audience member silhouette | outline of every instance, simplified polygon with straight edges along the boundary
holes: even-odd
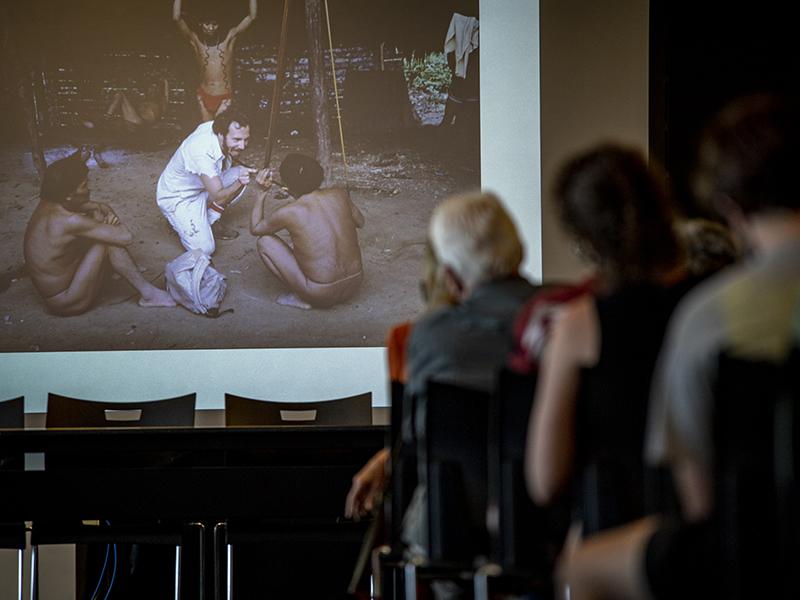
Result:
[[[532,496],[540,504],[549,505],[576,488],[575,510],[585,535],[639,518],[647,512],[644,490],[647,476],[641,455],[651,377],[669,317],[674,307],[693,282],[687,277],[679,241],[674,231],[671,204],[658,176],[638,151],[606,144],[584,153],[569,161],[560,173],[557,195],[562,223],[572,232],[585,255],[593,259],[595,273],[591,287],[559,306],[553,316],[551,338],[545,347],[529,429],[526,456],[526,477]]]
[[[575,599],[648,597],[661,598],[714,598],[726,573],[721,571],[714,521],[714,384],[719,353],[725,350],[745,359],[780,364],[797,340],[796,321],[800,304],[800,203],[796,191],[796,163],[800,142],[800,112],[796,103],[767,95],[744,98],[725,108],[709,127],[701,144],[694,186],[697,196],[710,202],[745,240],[753,257],[706,280],[685,299],[671,323],[654,382],[645,449],[649,463],[669,465],[674,474],[683,513],[679,519],[649,517],[587,539],[573,554],[565,558],[561,572]],[[765,576],[759,585],[772,585]]]

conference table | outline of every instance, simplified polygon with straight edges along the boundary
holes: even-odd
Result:
[[[385,443],[386,426],[342,427],[281,426],[277,427],[232,427],[49,429],[0,430],[0,457],[5,465],[0,471],[0,521],[48,521],[105,520],[118,522],[155,520],[188,523],[235,525],[240,531],[263,529],[264,524],[289,524],[288,539],[292,536],[291,523],[348,528],[343,516],[344,500],[354,474]],[[185,536],[182,552],[184,569],[181,579],[182,597],[213,597],[220,593],[220,557],[209,560],[203,539],[211,539],[208,530],[206,536]]]

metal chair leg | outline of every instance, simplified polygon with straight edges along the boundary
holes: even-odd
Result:
[[[180,590],[181,568],[181,546],[176,544],[175,551],[175,579],[174,592],[175,600],[180,600]]]
[[[223,560],[222,553],[226,550],[227,542],[227,526],[225,522],[219,522],[214,525],[213,532],[213,557],[214,595],[214,600],[222,600],[223,592],[224,587],[230,583],[227,577],[223,578],[222,570],[223,566]]]
[[[404,566],[405,600],[416,600],[417,596],[417,579],[416,572],[418,560],[414,558],[408,560]]]
[[[498,565],[491,563],[489,563],[479,568],[475,574],[473,579],[474,589],[474,596],[475,600],[489,600],[489,579],[500,575],[502,571]]]
[[[192,523],[191,525],[198,528],[198,534],[200,539],[199,550],[199,582],[200,586],[199,595],[200,600],[205,600],[206,584],[205,578],[206,574],[205,549],[206,539],[206,528],[204,524],[200,522]]]
[[[17,554],[18,558],[18,573],[17,580],[18,592],[17,594],[18,600],[23,600],[23,573],[24,553],[24,549],[19,549]]]
[[[233,594],[232,595],[233,589],[233,559],[232,561],[233,554],[232,545],[227,543],[227,568],[226,572],[227,588],[227,600],[232,600]]]
[[[391,551],[390,547],[386,545],[382,545],[372,550],[371,557],[371,596],[381,593],[384,587],[383,577],[384,577],[382,566],[381,558],[388,555]]]
[[[38,600],[38,545],[31,545],[31,559],[30,582],[30,600]]]

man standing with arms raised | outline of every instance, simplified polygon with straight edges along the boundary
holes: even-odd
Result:
[[[232,77],[233,55],[237,36],[247,29],[255,19],[257,14],[257,0],[249,0],[249,14],[237,25],[228,31],[224,37],[220,36],[218,21],[214,18],[202,18],[199,22],[200,35],[191,30],[181,15],[181,0],[174,0],[173,9],[173,18],[182,34],[187,37],[192,45],[199,68],[200,67],[202,80],[197,90],[197,99],[202,120],[209,121],[229,106],[232,100]]]

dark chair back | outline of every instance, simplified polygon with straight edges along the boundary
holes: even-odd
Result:
[[[488,535],[486,529],[487,489],[487,450],[489,393],[443,383],[429,382],[425,402],[425,436],[423,441],[428,505],[428,554],[431,561],[446,563],[457,563],[472,566],[474,557],[488,554]]]
[[[416,449],[413,444],[405,443],[402,437],[403,421],[413,422],[413,416],[411,412],[413,405],[411,399],[405,397],[404,384],[394,381],[391,385],[391,420],[390,427],[391,467],[391,485],[384,504],[384,514],[387,524],[387,531],[389,543],[394,550],[399,551],[401,543],[401,533],[403,516],[410,503],[415,488],[417,484],[417,462]]]
[[[24,397],[21,396],[16,398],[0,401],[0,429],[24,429]],[[21,468],[24,464],[24,459],[22,454],[0,454],[0,468],[5,469],[14,469]]]
[[[5,400],[0,400],[0,429],[19,429],[24,428],[24,396]]]
[[[0,429],[19,429],[24,428],[24,396],[0,401]],[[25,524],[21,522],[17,523],[0,523],[0,549],[22,549],[26,546]],[[10,455],[0,454],[0,469],[21,469],[24,463],[22,455]]]
[[[46,428],[103,427],[135,427],[144,426],[149,427],[162,426],[167,427],[194,426],[196,394],[192,393],[178,397],[160,400],[136,402],[109,402],[78,399],[51,393],[49,393],[46,417]]]
[[[718,539],[727,598],[800,598],[800,583],[796,575],[800,570],[800,499],[796,475],[800,452],[799,419],[797,403],[800,398],[800,352],[795,350],[786,364],[746,361],[723,353],[719,359],[714,411],[715,475],[715,499]]]
[[[225,393],[225,410],[226,426],[270,426],[285,425],[300,426],[311,425],[334,426],[366,426],[372,424],[372,393],[368,392],[343,398],[314,402],[281,402],[253,399]]]
[[[488,492],[489,514],[489,530],[493,562],[501,566],[505,572],[541,573],[546,576],[551,572],[554,560],[569,524],[569,511],[566,504],[547,509],[536,506],[528,495],[524,473],[524,463],[527,432],[536,384],[536,375],[523,375],[507,369],[499,371],[496,389],[490,403],[488,458],[489,487]]]

